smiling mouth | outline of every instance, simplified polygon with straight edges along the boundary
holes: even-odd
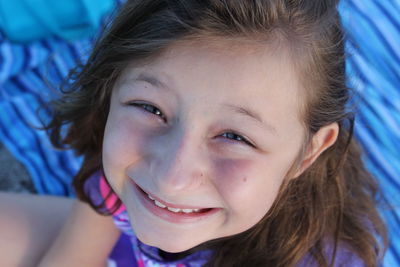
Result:
[[[197,214],[206,213],[212,210],[214,209],[212,208],[192,208],[180,206],[179,208],[177,205],[167,203],[151,195],[138,186],[137,187],[141,193],[157,207],[167,211],[169,211],[176,214]]]

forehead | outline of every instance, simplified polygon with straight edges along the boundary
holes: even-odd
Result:
[[[301,96],[300,83],[289,50],[284,45],[252,43],[229,40],[221,40],[209,42],[182,42],[172,45],[160,56],[140,64],[133,64],[125,70],[120,80],[127,81],[145,77],[148,82],[158,88],[165,89],[159,91],[169,92],[192,103],[192,107],[206,105],[210,113],[217,111],[219,105],[226,104],[233,106],[237,105],[249,107],[268,121],[273,121],[277,124],[284,119],[299,122],[299,107]]]

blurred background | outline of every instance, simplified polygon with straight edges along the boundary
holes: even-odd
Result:
[[[74,193],[71,184],[72,178],[80,166],[81,159],[74,156],[71,151],[57,151],[53,149],[44,131],[38,130],[41,125],[40,118],[45,121],[49,119],[50,111],[44,107],[38,114],[38,109],[44,103],[59,96],[60,85],[70,70],[80,62],[85,62],[95,39],[111,19],[115,11],[122,6],[123,0],[61,0],[57,1],[45,0],[0,0],[0,191],[9,191],[27,193],[48,194],[73,197]],[[356,90],[353,100],[357,107],[355,135],[365,151],[364,161],[370,171],[377,179],[390,205],[381,205],[380,210],[389,227],[390,247],[385,256],[384,267],[400,266],[400,13],[400,0],[341,0],[340,11],[348,39],[346,47],[348,54],[347,63],[348,85]]]

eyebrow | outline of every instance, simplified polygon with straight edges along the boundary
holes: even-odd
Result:
[[[255,121],[260,124],[266,129],[275,135],[277,135],[277,131],[276,128],[269,123],[263,120],[262,120],[261,116],[254,111],[253,111],[249,108],[241,106],[238,106],[230,104],[224,104],[224,105],[234,112],[247,116],[251,118]]]
[[[138,77],[133,79],[134,80],[139,81],[143,81],[148,83],[152,85],[157,88],[162,88],[169,89],[169,88],[166,84],[159,80],[155,77],[145,73],[140,73]]]

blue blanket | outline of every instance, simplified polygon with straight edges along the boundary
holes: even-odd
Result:
[[[365,152],[364,160],[371,173],[377,178],[391,206],[383,205],[380,210],[389,227],[390,246],[386,254],[384,267],[400,266],[400,0],[342,0],[340,8],[344,25],[348,32],[347,50],[349,55],[347,61],[347,70],[349,78],[349,86],[353,87],[357,93],[352,101],[358,105],[355,133]]]
[[[358,106],[355,135],[365,150],[364,160],[368,168],[377,178],[393,208],[382,206],[381,211],[389,227],[391,243],[385,258],[384,267],[400,266],[400,105],[400,0],[343,0],[339,6],[348,35],[347,50],[349,54],[347,62],[347,69],[349,76],[349,86],[353,87],[357,93],[353,100]],[[11,43],[0,31],[0,140],[7,148],[28,170],[38,193],[68,196],[73,196],[74,192],[71,186],[71,180],[81,164],[81,159],[74,156],[71,151],[57,151],[52,148],[44,131],[37,130],[31,126],[41,126],[37,112],[38,107],[43,103],[59,95],[58,88],[60,82],[75,65],[77,61],[87,59],[93,40],[90,38],[68,41],[52,37],[22,45]],[[49,118],[49,111],[45,109],[40,111],[43,118]]]

